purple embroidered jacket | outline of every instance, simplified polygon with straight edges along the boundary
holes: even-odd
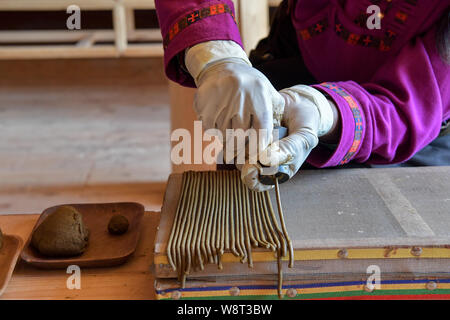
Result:
[[[416,0],[376,1],[384,14],[380,29],[369,30],[366,26],[365,9],[375,1],[367,0],[298,0],[292,14],[292,20],[298,36],[298,43],[307,67],[319,82],[314,87],[329,95],[335,102],[340,112],[342,127],[340,142],[332,154],[317,147],[308,158],[308,162],[317,167],[333,166],[346,163],[352,160],[377,164],[404,162],[438,136],[443,121],[450,118],[450,67],[443,62],[436,48],[436,24],[442,14],[450,5],[450,0]],[[193,79],[180,66],[177,55],[188,47],[208,40],[233,40],[242,46],[238,28],[235,21],[232,0],[156,0],[156,6],[164,41],[166,74],[170,79],[187,86],[194,86]]]

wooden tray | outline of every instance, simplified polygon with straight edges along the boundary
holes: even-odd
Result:
[[[23,242],[21,238],[17,236],[3,234],[3,245],[0,251],[0,296],[2,295],[6,288],[10,279],[16,264],[18,258],[20,254],[20,250]]]
[[[31,238],[31,234],[21,254],[22,259],[28,263],[36,267],[48,269],[65,268],[70,265],[76,265],[80,267],[106,267],[118,265],[124,263],[134,252],[139,239],[140,227],[140,223],[144,212],[144,208],[141,204],[135,203],[105,203],[101,204],[68,204],[75,208],[82,214],[84,222],[90,233],[88,246],[85,252],[79,256],[67,258],[54,258],[46,257],[42,255],[30,245]],[[122,235],[112,235],[107,231],[107,226],[111,217],[116,214],[123,214],[129,221],[130,225],[128,231]],[[55,206],[47,209],[42,213],[33,229],[33,233],[46,216],[55,211],[60,206]]]

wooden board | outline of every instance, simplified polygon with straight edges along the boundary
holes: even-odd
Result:
[[[22,240],[20,237],[12,235],[6,235],[6,233],[3,237],[3,245],[0,249],[0,297],[6,289],[14,269],[16,265],[17,260],[19,256],[22,245]]]
[[[345,272],[358,276],[366,273],[367,266],[374,264],[380,265],[384,272],[401,273],[432,273],[446,272],[450,277],[450,217],[448,213],[448,201],[450,201],[450,167],[431,167],[423,168],[349,169],[319,170],[303,171],[281,186],[281,194],[286,223],[295,251],[296,266],[292,269],[284,268],[285,273],[308,277],[314,275],[336,273],[337,276]],[[157,277],[166,278],[176,277],[167,260],[165,249],[179,197],[181,182],[181,175],[170,175],[161,215],[161,222],[155,245],[155,265]],[[246,264],[241,264],[230,252],[223,255],[224,269],[219,271],[215,265],[208,265],[202,272],[192,272],[190,278],[220,277],[238,275],[266,275],[273,274],[277,271],[275,253],[260,248],[253,250],[254,269],[249,269]],[[274,204],[274,195],[272,191],[271,196]]]
[[[135,203],[107,203],[103,204],[68,204],[75,208],[82,214],[84,222],[90,233],[88,246],[85,252],[80,256],[69,258],[50,258],[39,254],[30,244],[32,232],[25,246],[21,256],[26,262],[40,268],[65,268],[70,265],[77,265],[80,267],[103,267],[119,265],[125,262],[135,250],[139,237],[141,220],[144,213],[144,208],[141,204]],[[125,234],[118,236],[109,234],[107,227],[109,220],[115,214],[123,214],[129,221],[130,225],[128,230]],[[56,210],[59,206],[55,206],[47,209],[42,213],[33,230],[34,231],[45,218],[47,216]]]

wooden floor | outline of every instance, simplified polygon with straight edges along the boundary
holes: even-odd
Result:
[[[160,210],[166,180],[170,171],[169,108],[168,90],[160,59],[111,59],[107,60],[73,60],[0,62],[0,214],[21,213],[37,213],[50,206],[61,203],[84,202],[136,201],[144,204],[147,210]]]

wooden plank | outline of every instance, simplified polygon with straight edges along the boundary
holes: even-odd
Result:
[[[115,6],[113,10],[113,22],[115,33],[115,45],[117,50],[119,54],[125,51],[128,43],[127,38],[127,30],[126,15],[125,8],[121,1],[118,1]]]
[[[154,284],[154,277],[149,267],[150,263],[153,259],[152,249],[159,218],[159,213],[153,212],[146,212],[143,218],[141,228],[141,237],[135,253],[128,262],[120,266],[109,268],[86,268],[81,270],[81,290],[73,290],[67,289],[66,283],[69,276],[65,270],[40,270],[27,265],[22,261],[17,265],[7,289],[0,299],[155,299]],[[6,234],[15,234],[24,239],[28,237],[39,215],[28,215],[0,216],[0,225]]]
[[[75,42],[90,36],[94,36],[96,41],[114,41],[115,37],[115,33],[114,30],[103,29],[101,30],[75,30],[71,31],[67,30],[41,30],[37,31],[33,30],[19,31],[0,31],[0,43],[47,43],[70,42]],[[127,35],[128,40],[133,41],[161,41],[162,39],[161,33],[159,29],[141,29],[130,31]]]
[[[99,38],[111,41],[114,37],[112,30],[98,30],[94,31],[80,30],[75,31],[63,30],[42,30],[38,31],[32,30],[28,30],[24,31],[0,31],[0,43],[40,43],[59,42],[68,41],[66,42],[78,41],[86,37],[94,34]]]
[[[30,0],[2,0],[0,3],[0,10],[11,11],[17,11],[26,10],[24,11],[36,10],[36,11],[40,10],[44,11],[49,10],[61,10],[65,11],[68,6],[75,4],[73,0],[44,0],[40,1]],[[115,4],[115,0],[98,0],[94,1],[90,0],[77,0],[76,3],[82,10],[93,10],[112,9]]]
[[[121,57],[162,57],[164,53],[164,52],[163,48],[161,44],[129,44],[124,52],[122,52]]]
[[[66,10],[67,7],[74,4],[78,5],[83,10],[103,10],[112,9],[115,5],[115,0],[77,0],[75,4],[73,0],[43,0],[39,1],[33,0],[2,0],[0,3],[0,10],[9,11],[20,11],[39,10],[43,11],[50,10]],[[155,4],[154,0],[123,0],[124,5],[127,7],[131,7],[137,9],[155,9]]]
[[[128,38],[134,33],[135,29],[135,23],[134,8],[126,8],[126,22],[127,36]]]
[[[97,46],[89,48],[85,48],[65,45],[59,46],[26,46],[4,47],[0,49],[0,59],[8,60],[17,59],[50,59],[73,58],[94,58],[117,57],[119,56],[115,46],[109,45],[101,46]]]
[[[162,37],[160,29],[136,29],[129,33],[128,39],[131,41],[158,41],[162,42]]]
[[[130,8],[139,9],[155,9],[155,1],[153,0],[122,0],[125,6]]]
[[[133,45],[129,45],[125,51],[120,54],[117,51],[116,47],[111,45],[98,45],[90,47],[80,47],[63,45],[59,46],[27,46],[5,47],[0,49],[0,60],[35,59],[55,59],[78,58],[110,58],[122,56],[125,57],[161,57],[163,54],[163,49],[161,44],[135,44]]]

